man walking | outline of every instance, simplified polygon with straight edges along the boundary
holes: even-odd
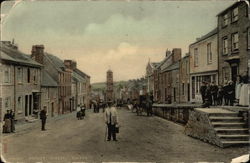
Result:
[[[47,115],[45,114],[47,114],[46,110],[46,106],[43,106],[45,107],[41,110],[40,115],[40,117],[42,125],[42,126],[41,130],[44,131],[45,131],[45,127]]]
[[[108,128],[108,137],[107,141],[110,141],[111,139],[111,135],[113,139],[113,141],[117,141],[116,136],[116,131],[115,129],[117,124],[118,126],[118,116],[116,108],[113,105],[112,107],[112,102],[110,101],[108,102],[108,106],[105,110],[104,116],[105,118],[105,122]]]

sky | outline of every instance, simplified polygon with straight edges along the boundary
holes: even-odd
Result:
[[[91,83],[106,81],[106,71],[110,68],[113,72],[115,81],[134,79],[145,76],[146,70],[146,66],[149,61],[154,62],[160,62],[164,57],[167,49],[177,48],[181,48],[183,55],[188,52],[188,46],[198,38],[212,30],[217,26],[217,14],[235,2],[234,1],[212,0],[214,1],[15,1],[10,1],[2,3],[1,10],[1,40],[10,40],[14,39],[20,50],[25,53],[30,54],[32,45],[43,44],[46,52],[53,54],[62,59],[71,59],[76,61],[78,68],[91,76]]]

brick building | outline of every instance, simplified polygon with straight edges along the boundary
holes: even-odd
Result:
[[[241,1],[235,3],[218,14],[218,46],[219,74],[219,81],[222,85],[224,82],[229,80],[236,81],[236,75],[243,75],[247,73],[249,60],[250,60],[250,26],[249,11],[249,7],[245,1]]]
[[[41,82],[41,71],[42,65],[30,59],[28,55],[21,52],[18,49],[14,44],[9,41],[2,41],[1,44],[0,77],[1,76],[0,80],[1,90],[2,91],[0,99],[0,107],[2,110],[2,114],[6,113],[6,111],[11,109],[15,111],[15,116],[17,120],[32,117],[34,116],[37,117],[37,114],[41,107],[40,104],[41,96],[40,92]]]
[[[218,81],[218,66],[217,35],[217,28],[210,32],[195,41],[194,43],[190,44],[189,48],[190,60],[190,77],[191,85],[190,90],[191,102],[202,102],[202,100],[200,92],[200,88],[203,81],[209,82],[210,83],[214,81],[217,85]]]

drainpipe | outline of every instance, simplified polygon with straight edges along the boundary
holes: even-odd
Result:
[[[13,82],[14,86],[14,106],[15,118],[16,116],[16,66],[14,66],[14,78]]]

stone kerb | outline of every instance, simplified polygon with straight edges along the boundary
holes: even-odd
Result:
[[[216,132],[210,122],[209,118],[209,114],[201,111],[197,108],[192,111],[190,111],[189,115],[189,119],[187,124],[186,124],[184,133],[189,136],[200,139],[200,140],[222,147],[222,145],[220,141],[216,135]]]

